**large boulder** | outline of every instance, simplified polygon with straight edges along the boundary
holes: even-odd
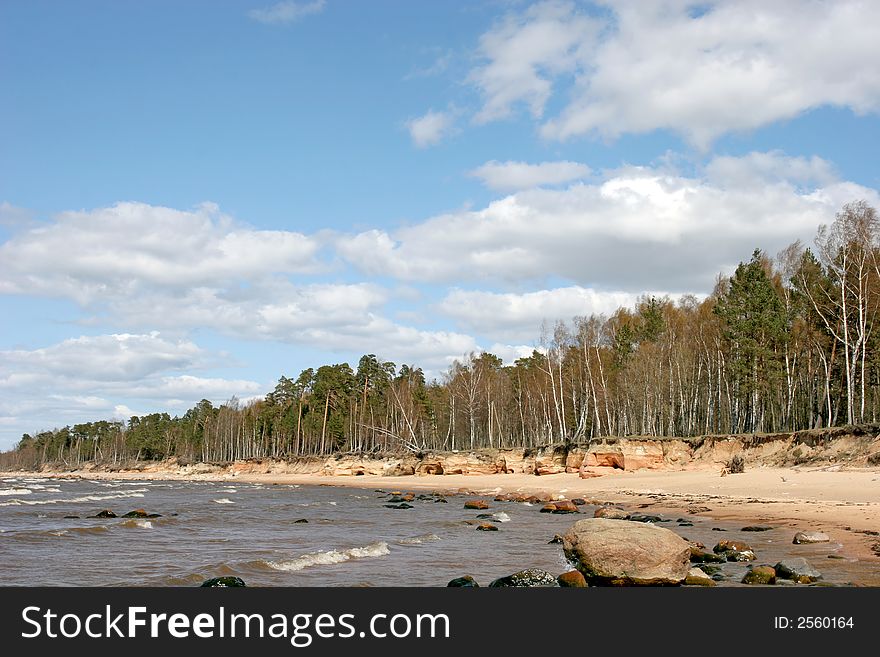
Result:
[[[812,583],[818,581],[822,576],[820,572],[814,568],[803,558],[789,558],[779,562],[775,565],[776,577],[781,579],[790,580],[800,583]]]
[[[599,518],[576,521],[563,537],[563,549],[566,557],[574,563],[590,584],[627,585],[678,585],[684,581],[690,568],[691,546],[682,538],[670,530],[650,524],[633,523],[625,521]]]
[[[630,519],[630,514],[624,510],[613,507],[605,506],[596,509],[594,513],[594,517],[599,518],[626,520]]]
[[[505,577],[499,578],[490,583],[488,587],[517,587],[521,588],[542,587],[558,587],[559,585],[555,576],[546,571],[534,568],[530,568]]]
[[[793,543],[796,544],[821,543],[830,541],[830,537],[822,532],[816,531],[803,531],[801,532],[797,532],[793,539]]]

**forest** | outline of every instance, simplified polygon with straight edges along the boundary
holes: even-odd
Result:
[[[218,462],[261,457],[288,458],[344,452],[366,453],[536,446],[557,443],[582,443],[609,435],[684,436],[717,433],[779,432],[878,421],[880,414],[880,336],[873,331],[880,303],[880,226],[876,210],[863,200],[844,205],[831,224],[820,226],[811,246],[795,242],[773,257],[757,249],[728,276],[719,276],[713,290],[703,299],[641,297],[634,308],[619,308],[614,314],[579,316],[575,307],[570,321],[542,327],[533,354],[506,365],[492,353],[471,353],[457,360],[438,378],[429,381],[418,365],[388,363],[368,353],[355,366],[340,362],[306,369],[294,377],[281,376],[274,390],[263,398],[244,404],[234,398],[217,407],[204,399],[181,416],[157,413],[121,421],[99,420],[23,436],[13,451],[0,454],[0,467],[34,467],[47,462],[75,466],[87,460],[116,463],[173,457],[189,462]]]

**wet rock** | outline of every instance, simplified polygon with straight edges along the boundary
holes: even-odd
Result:
[[[516,496],[512,494],[507,493],[496,495],[493,499],[497,502],[515,501]]]
[[[472,576],[467,575],[460,577],[456,578],[448,582],[447,587],[479,587],[479,585]]]
[[[563,542],[563,538],[560,534],[555,534],[553,538],[547,543],[550,544],[562,544]]]
[[[793,539],[793,544],[804,544],[828,542],[830,541],[830,537],[822,532],[816,531],[802,531],[796,533]]]
[[[530,568],[505,577],[499,578],[490,583],[488,587],[513,587],[522,588],[545,587],[558,587],[559,585],[555,576],[546,571],[538,569]]]
[[[80,516],[74,515],[68,515],[63,517],[65,518],[63,519],[80,519]]]
[[[782,560],[774,566],[777,578],[794,581],[805,584],[815,582],[822,578],[821,573],[810,565],[805,559],[796,557]]]
[[[842,560],[846,558],[844,557],[839,555],[833,554],[829,555],[827,555],[827,558],[829,559]]]
[[[106,509],[99,512],[95,515],[90,518],[115,518],[119,517],[112,511]]]
[[[309,521],[305,518],[302,518],[295,520],[293,524],[307,524]]]
[[[448,500],[443,497],[437,497],[434,501],[434,503],[448,503]]]
[[[685,580],[690,566],[690,546],[686,541],[672,531],[649,523],[641,524],[602,518],[594,518],[577,521],[564,536],[563,548],[567,558],[573,562],[590,584],[631,585],[654,585],[679,584]]]
[[[587,501],[581,498],[575,498],[570,501],[575,505],[578,506],[583,506],[587,504]]]
[[[415,507],[405,502],[403,502],[399,504],[386,504],[384,508],[397,509],[410,509]]]
[[[712,577],[700,568],[694,567],[689,570],[684,582],[686,585],[697,586],[716,586],[716,582],[712,579]]]
[[[488,509],[489,507],[488,503],[482,500],[472,500],[464,502],[464,509],[483,510]]]
[[[577,570],[572,570],[560,575],[557,579],[557,581],[560,587],[564,587],[583,588],[587,587],[587,583],[582,573]]]
[[[704,506],[691,506],[686,510],[692,514],[703,513],[711,511],[711,508]]]
[[[557,501],[546,504],[540,511],[543,513],[565,514],[572,513],[580,513],[576,505],[569,501]]]
[[[631,517],[629,513],[619,508],[604,506],[595,510],[594,515],[595,518],[599,518],[623,520],[627,520]]]
[[[756,560],[756,556],[750,545],[742,541],[732,540],[722,540],[712,549],[716,554],[723,555],[727,561],[734,561],[739,562]]]
[[[706,552],[695,547],[691,547],[690,554],[690,563],[725,563],[727,560],[726,556],[722,554],[716,554],[713,552]]]
[[[499,531],[498,527],[490,523],[480,523],[476,528],[477,531]]]
[[[148,513],[143,509],[137,509],[129,512],[123,515],[122,518],[146,518],[150,517]]]
[[[203,582],[200,586],[203,587],[246,587],[245,583],[241,578],[233,576],[225,576],[223,577],[212,578]]]
[[[152,519],[162,517],[161,514],[155,513],[151,513],[146,516],[146,517],[150,519]]]
[[[746,526],[741,529],[741,531],[746,532],[763,532],[768,531],[773,529],[773,527],[767,526]]]
[[[679,521],[678,524],[679,527],[690,527],[694,526],[692,522],[686,521]]]
[[[710,530],[712,531],[721,532],[726,532],[727,530],[723,528],[714,527]]]
[[[771,585],[776,583],[776,570],[772,567],[765,564],[760,566],[750,567],[741,580],[742,584],[757,585]]]
[[[629,517],[629,520],[634,522],[651,523],[655,523],[662,522],[662,518],[660,516],[641,514],[634,514]]]
[[[719,574],[723,572],[722,566],[708,563],[704,563],[699,566],[700,570],[702,570],[706,575],[713,576]]]

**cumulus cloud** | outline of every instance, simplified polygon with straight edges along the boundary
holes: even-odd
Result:
[[[546,322],[551,325],[558,320],[567,321],[576,316],[595,314],[610,314],[620,307],[633,307],[639,295],[629,292],[607,292],[576,286],[570,286],[523,293],[504,293],[476,290],[452,290],[439,305],[439,309],[445,314],[457,320],[464,326],[482,335],[488,335],[510,341],[522,341],[537,338],[542,323]],[[658,297],[664,294],[655,293]]]
[[[454,128],[454,113],[450,111],[438,111],[430,110],[423,115],[406,121],[406,127],[414,144],[420,148],[424,148],[435,145],[452,132]]]
[[[119,203],[111,207],[61,214],[49,222],[17,233],[0,246],[0,293],[23,293],[69,297],[86,304],[117,295],[134,296],[144,285],[182,289],[195,286],[216,286],[276,273],[306,273],[319,269],[316,257],[320,244],[316,238],[289,231],[256,230],[237,224],[213,204],[205,203],[191,212],[140,203]]]
[[[484,185],[491,189],[501,191],[512,191],[536,187],[557,185],[571,181],[585,178],[590,175],[590,168],[585,164],[568,161],[544,162],[537,164],[515,161],[500,162],[492,160],[471,171],[470,175],[481,180]]]
[[[190,407],[204,397],[218,404],[234,396],[241,398],[264,392],[262,385],[250,380],[197,376],[191,373],[208,367],[212,358],[191,341],[171,339],[156,332],[141,334],[110,334],[72,338],[42,348],[1,350],[0,356],[0,418],[4,418],[0,441],[9,443],[0,446],[6,448],[23,433],[83,421],[112,418],[127,419],[132,408],[158,410]]]
[[[821,161],[757,155],[712,161],[703,173],[688,176],[665,167],[631,167],[606,173],[604,179],[591,184],[577,183],[561,190],[539,189],[519,192],[494,201],[485,208],[446,214],[390,232],[376,229],[339,238],[336,251],[366,273],[413,281],[461,282],[487,279],[486,284],[540,282],[561,278],[583,286],[632,292],[655,288],[672,292],[709,291],[719,269],[731,269],[759,246],[772,254],[797,238],[810,242],[819,224],[829,222],[844,203],[861,197],[876,206],[879,197],[876,190],[824,176],[832,169]],[[780,173],[779,180],[761,180],[760,171],[770,168]],[[804,185],[804,176],[824,178],[821,184]],[[797,180],[787,180],[781,173],[790,167]],[[759,181],[745,188],[741,182],[749,179]]]
[[[880,69],[874,65],[880,55],[880,5],[852,0],[833,2],[791,0],[769,3],[758,0],[693,2],[674,0],[647,3],[628,0],[621,2],[599,2],[600,10],[589,15],[573,2],[540,2],[519,13],[510,14],[481,37],[478,52],[482,60],[467,79],[482,94],[483,104],[476,116],[477,123],[506,118],[520,104],[541,122],[541,134],[548,139],[561,139],[590,134],[607,138],[662,129],[673,130],[701,148],[720,135],[732,131],[746,131],[823,106],[846,107],[857,113],[876,112],[880,106]],[[543,112],[556,86],[565,105],[557,115],[546,118]]]
[[[315,0],[311,2],[296,2],[292,0],[286,0],[265,8],[255,9],[248,12],[248,16],[252,19],[267,24],[289,24],[300,20],[308,16],[322,12],[326,4],[325,0]]]

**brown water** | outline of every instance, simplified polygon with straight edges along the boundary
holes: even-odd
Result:
[[[384,508],[388,496],[377,491],[333,487],[185,482],[51,480],[20,478],[0,480],[0,585],[191,586],[213,576],[236,575],[255,586],[444,586],[450,579],[469,573],[482,584],[531,566],[558,574],[569,569],[560,545],[547,543],[557,533],[563,533],[579,517],[592,517],[593,506],[582,507],[583,516],[543,514],[537,506],[489,500],[489,511],[465,511],[462,497],[448,497],[448,503],[413,500],[413,509],[399,510]],[[743,533],[737,525],[677,514],[663,518],[661,525],[711,548],[721,538],[744,540],[752,545],[760,563],[772,564],[788,556],[805,556],[829,583],[880,585],[880,574],[872,564],[849,559],[828,559],[842,547],[835,543],[792,546],[792,529],[782,528],[760,533]],[[139,508],[163,517],[151,519],[86,519],[104,508],[120,514]],[[481,532],[465,522],[482,513],[500,513],[497,532]],[[748,564],[725,563],[721,585],[737,585]],[[694,523],[692,527],[679,526],[678,518]],[[309,523],[295,524],[302,517]]]

